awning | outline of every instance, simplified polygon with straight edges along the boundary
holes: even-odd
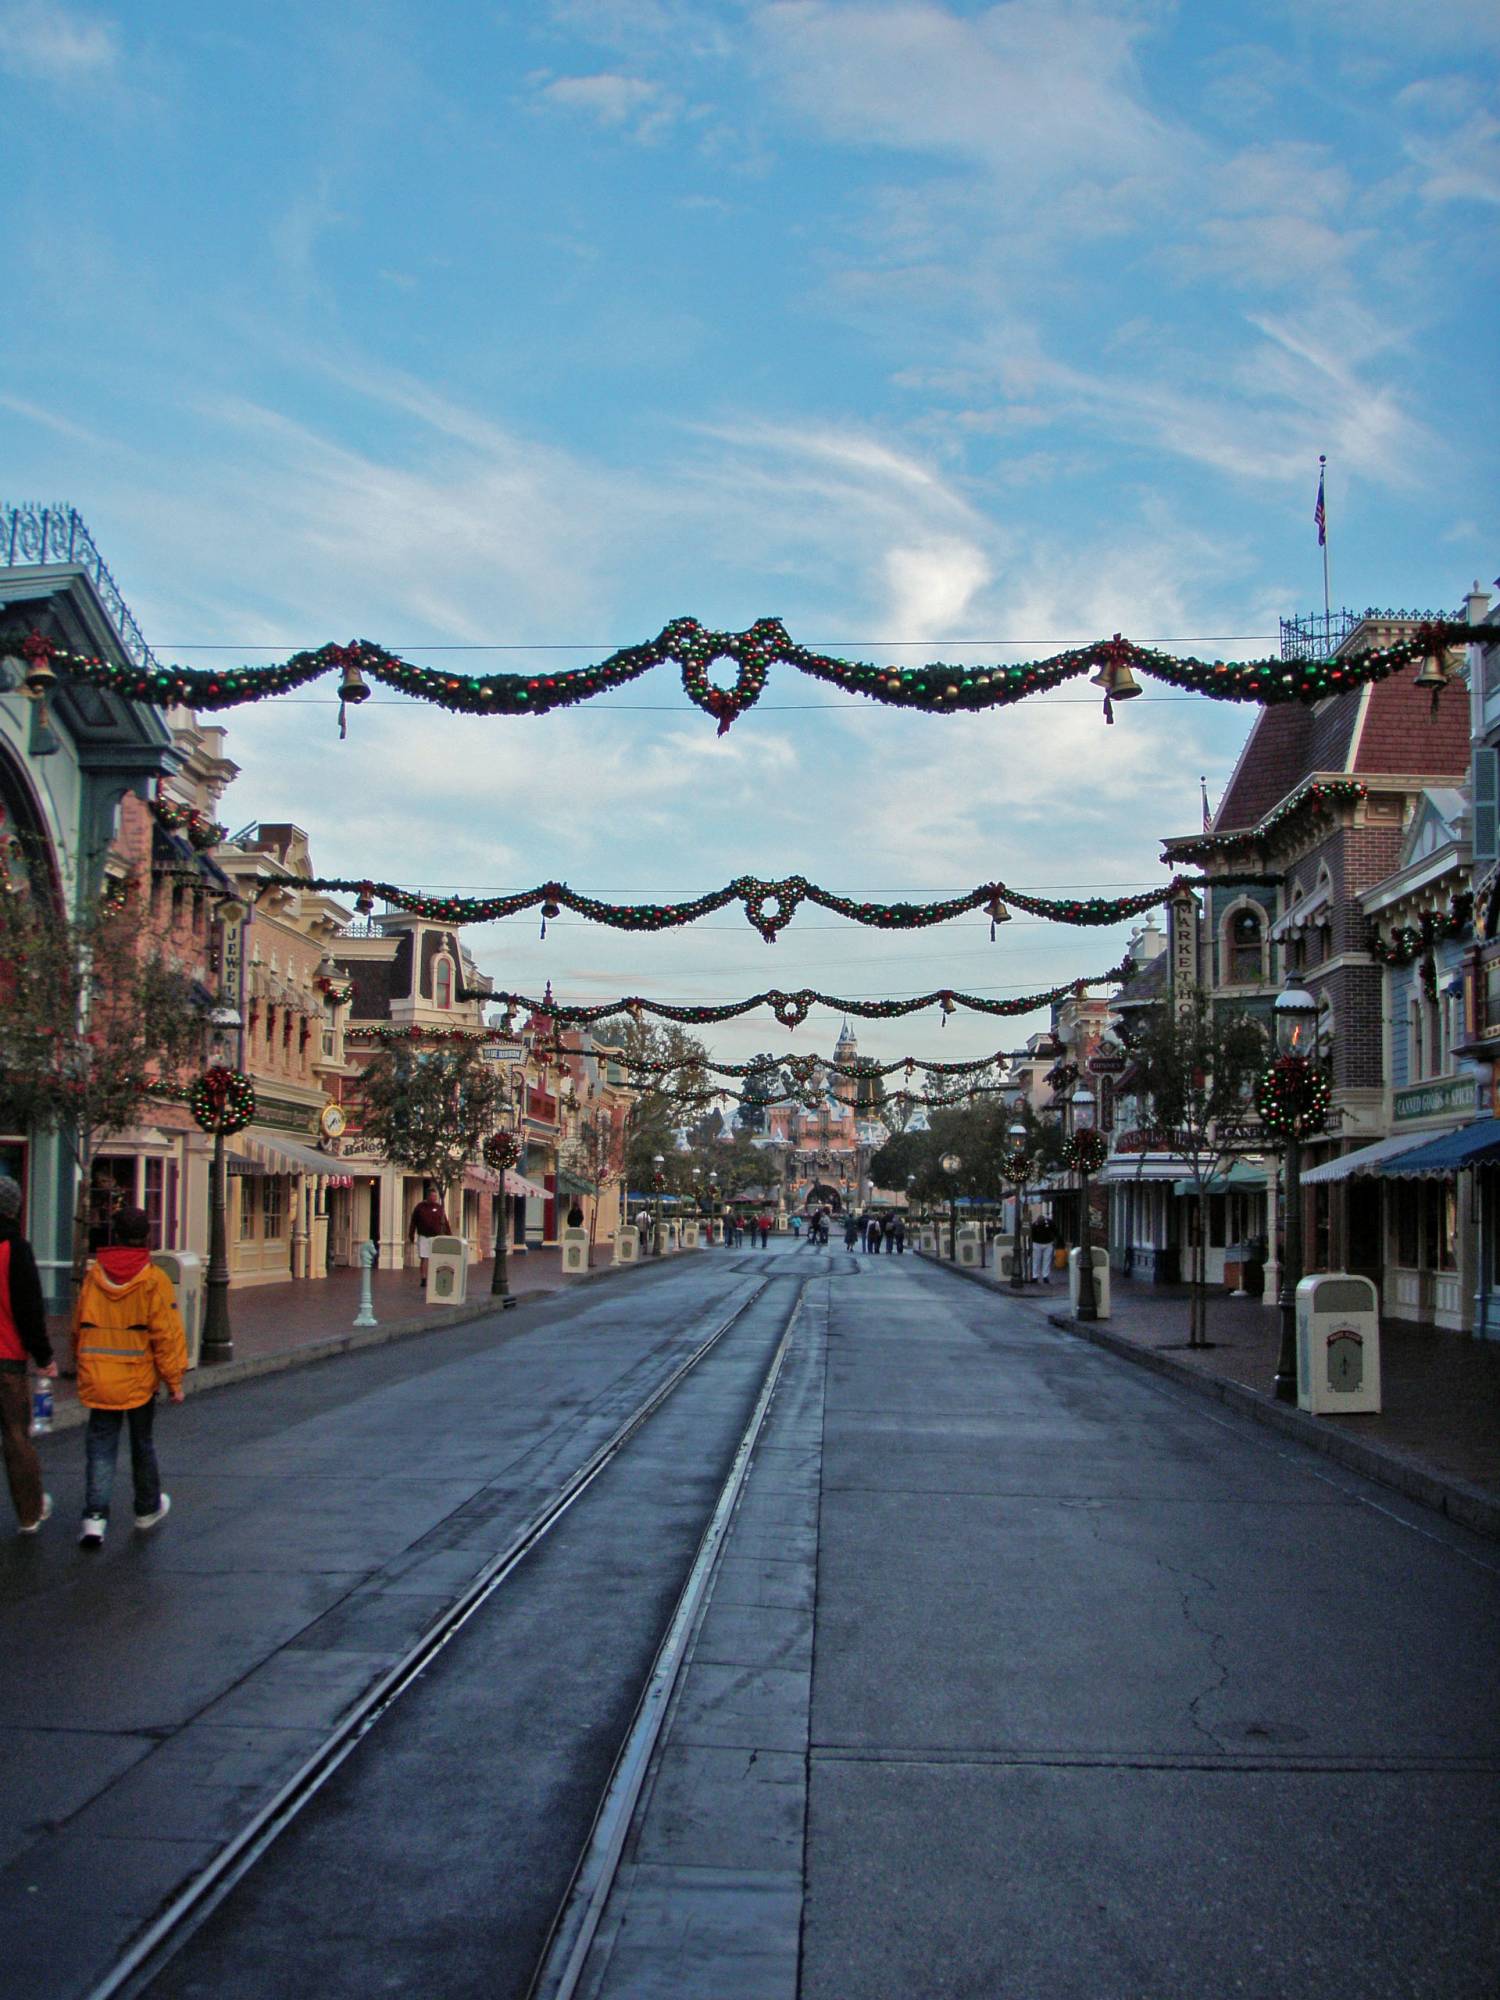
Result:
[[[1267,1177],[1264,1171],[1250,1166],[1246,1161],[1235,1159],[1224,1173],[1215,1172],[1206,1179],[1205,1191],[1211,1195],[1233,1191],[1249,1193],[1263,1191],[1267,1185]],[[1173,1187],[1174,1196],[1196,1196],[1197,1184],[1190,1178],[1176,1181]]]
[[[1120,1185],[1137,1182],[1152,1183],[1178,1180],[1189,1165],[1181,1156],[1161,1155],[1126,1154],[1112,1156],[1095,1178],[1096,1185]]]
[[[1480,1119],[1404,1153],[1379,1171],[1388,1178],[1449,1178],[1461,1170],[1500,1163],[1500,1118],[1489,1117]]]
[[[334,1157],[288,1139],[241,1134],[237,1141],[242,1153],[231,1158],[229,1164],[230,1172],[242,1175],[259,1172],[311,1174],[323,1176],[347,1173],[347,1165]],[[236,1158],[244,1160],[244,1164],[236,1164]]]
[[[597,1191],[595,1185],[564,1167],[559,1167],[556,1177],[559,1192],[575,1195],[594,1197]]]
[[[549,1191],[542,1185],[526,1177],[514,1169],[507,1169],[504,1175],[505,1191],[508,1195],[533,1197],[546,1200]]]
[[[1273,924],[1270,931],[1270,942],[1280,943],[1291,937],[1300,935],[1314,926],[1330,908],[1332,896],[1330,884],[1325,881],[1304,896]]]
[[[1302,1185],[1324,1185],[1340,1182],[1357,1175],[1380,1172],[1383,1163],[1424,1145],[1434,1137],[1430,1129],[1423,1132],[1396,1135],[1347,1153],[1304,1171],[1301,1176]]]

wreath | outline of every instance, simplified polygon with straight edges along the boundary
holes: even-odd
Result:
[[[1103,1134],[1094,1129],[1085,1129],[1072,1134],[1064,1143],[1063,1154],[1065,1164],[1072,1170],[1085,1177],[1097,1174],[1103,1166],[1108,1156],[1108,1142]]]
[[[520,1147],[514,1134],[499,1130],[484,1141],[482,1153],[486,1165],[493,1170],[501,1173],[516,1166],[520,1156]]]
[[[245,1073],[218,1064],[207,1069],[192,1085],[188,1097],[189,1108],[195,1121],[205,1132],[228,1135],[239,1132],[253,1120],[256,1108],[256,1094],[252,1079]]]
[[[1306,1057],[1283,1056],[1261,1073],[1255,1088],[1255,1107],[1264,1127],[1274,1135],[1285,1139],[1306,1137],[1323,1130],[1332,1104],[1332,1089],[1326,1074]]]
[[[1029,1150],[1024,1147],[1016,1147],[1001,1160],[1000,1170],[1004,1179],[1018,1186],[1024,1185],[1032,1179],[1033,1163]]]

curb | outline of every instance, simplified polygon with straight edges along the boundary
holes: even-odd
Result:
[[[1157,1350],[1141,1346],[1100,1323],[1081,1323],[1068,1312],[1047,1312],[1046,1322],[1220,1403],[1249,1418],[1294,1439],[1335,1462],[1399,1493],[1482,1536],[1500,1541],[1500,1499],[1472,1483],[1438,1475],[1409,1460],[1391,1448],[1349,1436],[1307,1412],[1260,1395],[1240,1383],[1202,1373]],[[929,1258],[932,1263],[1003,1298],[1010,1295],[981,1271]]]
[[[252,1380],[350,1353],[474,1322],[616,1277],[629,1270],[664,1268],[676,1259],[651,1260],[646,1263],[594,1270],[554,1286],[539,1287],[513,1296],[514,1306],[506,1309],[492,1293],[458,1307],[437,1308],[419,1318],[406,1318],[348,1330],[294,1348],[189,1370],[183,1379],[185,1400]],[[50,1435],[84,1427],[89,1411],[75,1400],[56,1409]]]

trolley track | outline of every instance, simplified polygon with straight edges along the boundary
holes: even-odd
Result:
[[[559,1487],[394,1666],[379,1679],[275,1795],[171,1902],[92,1992],[90,2000],[113,2000],[113,1995],[254,1992],[258,1994],[305,1991],[307,1975],[283,1959],[285,1984],[266,1978],[264,1964],[248,1984],[226,1985],[222,1968],[209,1970],[218,1946],[207,1934],[217,1930],[225,1940],[261,1926],[252,1895],[258,1871],[319,1815],[309,1810],[335,1779],[344,1795],[330,1809],[336,1819],[351,1812],[361,1821],[358,1774],[379,1757],[388,1731],[372,1736],[377,1724],[403,1716],[403,1699],[420,1687],[429,1690],[434,1669],[466,1649],[452,1644],[463,1635],[471,1649],[506,1611],[514,1592],[504,1592],[522,1573],[535,1578],[542,1566],[563,1573],[570,1539],[587,1545],[603,1509],[600,1481],[612,1489],[620,1483],[622,1458],[628,1468],[644,1454],[665,1452],[668,1483],[694,1488],[685,1586],[676,1572],[651,1631],[651,1648],[629,1684],[624,1712],[617,1716],[609,1753],[626,1737],[622,1757],[642,1768],[650,1746],[650,1717],[661,1712],[689,1626],[693,1594],[703,1588],[776,1378],[808,1279],[757,1269],[755,1288],[721,1319]],[[581,1791],[575,1785],[565,1799],[533,1798],[543,1817],[560,1810],[574,1830],[561,1881],[528,1884],[535,1923],[538,1894],[544,1899],[528,1976],[605,1786],[598,1769]],[[433,1979],[443,1991],[523,1992],[528,1980],[449,1985],[419,1946],[414,1964],[397,1984],[387,1978],[387,1954],[365,1965],[346,1989],[330,1988],[326,1975],[316,1981],[321,1991],[411,1990],[404,1980]],[[594,1843],[616,1823],[620,1799],[628,1822],[630,1793],[615,1777],[600,1808]],[[685,1473],[684,1446],[692,1447],[706,1414],[718,1443],[704,1447],[712,1468]],[[363,1946],[358,1914],[345,1907],[327,1927],[347,1933],[352,1966],[358,1966]],[[374,1826],[391,1816],[388,1797],[373,1808],[369,1821]],[[516,1644],[537,1635],[522,1613],[517,1622]],[[560,1679],[579,1673],[580,1661],[559,1664]],[[494,1719],[471,1711],[472,1726],[481,1731]],[[283,1909],[272,1928],[297,1930]],[[494,1926],[494,1913],[475,1914],[480,1930]],[[566,1745],[552,1740],[546,1754],[555,1762]],[[732,1436],[723,1429],[726,1402],[733,1420]],[[564,1523],[577,1524],[575,1536],[557,1534]],[[629,1534],[618,1560],[629,1566]],[[746,1400],[753,1404],[749,1427],[742,1422]],[[684,1522],[670,1523],[677,1540],[682,1541]],[[491,1808],[502,1817],[508,1808],[501,1798]],[[720,1483],[724,1458],[730,1462],[728,1481]],[[721,1356],[717,1370],[704,1368],[714,1355]],[[591,1510],[596,1519],[592,1527],[580,1518]],[[397,1852],[403,1839],[397,1807]],[[641,1438],[641,1454],[626,1450]],[[542,1588],[559,1588],[556,1575]],[[594,1886],[604,1879],[595,1867]],[[447,1770],[439,1785],[452,1782]]]

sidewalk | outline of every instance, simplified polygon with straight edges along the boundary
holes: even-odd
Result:
[[[1084,1325],[1071,1316],[1064,1274],[1015,1294],[988,1271],[959,1271],[1046,1315],[1051,1322],[1213,1395],[1316,1446],[1333,1457],[1489,1534],[1500,1535],[1500,1345],[1406,1321],[1382,1320],[1382,1411],[1378,1414],[1316,1417],[1270,1397],[1281,1338],[1276,1306],[1210,1288],[1205,1350],[1187,1347],[1189,1287],[1141,1284],[1113,1274],[1110,1319]]]
[[[372,1298],[377,1327],[355,1328],[360,1292],[360,1272],[341,1267],[324,1278],[231,1289],[229,1304],[234,1353],[232,1361],[190,1371],[186,1385],[189,1395],[324,1356],[480,1318],[501,1308],[490,1292],[493,1261],[470,1265],[466,1301],[458,1306],[428,1306],[414,1270],[374,1272]],[[586,1280],[562,1277],[560,1249],[551,1247],[509,1257],[507,1274],[511,1295],[524,1304]],[[69,1429],[85,1420],[71,1375],[61,1375],[55,1384],[55,1429]],[[71,1368],[71,1331],[67,1319],[51,1318],[49,1329],[61,1369]],[[604,1246],[590,1280],[613,1272],[608,1246]],[[653,1259],[623,1269],[652,1269]]]

